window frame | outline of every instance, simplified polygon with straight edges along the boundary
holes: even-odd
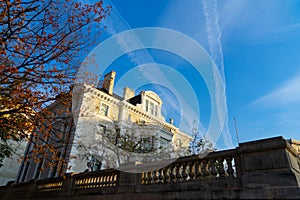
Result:
[[[148,113],[149,113],[154,116],[156,117],[158,116],[159,108],[159,103],[157,103],[157,102],[147,98],[146,100],[145,98],[144,106],[144,110]]]
[[[100,110],[100,114],[104,116],[108,116],[109,114],[109,112],[110,106],[104,103],[101,103]],[[105,107],[107,108],[104,110],[103,109]],[[102,112],[104,111],[104,113]]]

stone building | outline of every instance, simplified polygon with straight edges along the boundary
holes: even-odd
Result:
[[[15,152],[12,155],[12,156],[3,160],[3,166],[0,167],[0,186],[8,184],[10,182],[14,182],[16,178],[18,172],[19,164],[19,160],[21,159],[21,155],[23,155],[24,151],[26,148],[26,146],[27,142],[25,141],[17,142],[13,141],[11,142],[10,143],[11,147],[13,148]]]
[[[25,182],[34,179],[38,179],[57,176],[63,172],[72,172],[76,173],[86,171],[90,171],[114,167],[119,167],[123,164],[129,162],[141,162],[141,159],[148,158],[159,157],[164,153],[169,159],[186,154],[192,137],[181,131],[174,125],[172,118],[167,123],[161,112],[163,102],[154,91],[143,91],[138,94],[128,87],[124,88],[123,97],[113,93],[114,83],[116,73],[113,71],[105,75],[102,86],[97,88],[87,85],[74,85],[72,95],[73,95],[72,106],[72,120],[69,118],[64,118],[63,124],[56,120],[56,128],[65,132],[63,139],[64,143],[59,145],[54,142],[54,145],[61,149],[58,153],[67,163],[63,169],[45,167],[46,161],[35,163],[31,160],[26,163],[22,163],[19,172],[17,182]],[[55,114],[58,109],[61,115],[68,113],[60,111],[67,109],[58,102],[53,103],[50,107]],[[34,147],[29,142],[25,155],[29,154]],[[40,172],[41,167],[46,170]],[[52,141],[58,141],[54,137]]]
[[[33,179],[51,178],[56,177],[62,172],[63,174],[66,170],[66,167],[58,168],[63,163],[58,163],[58,161],[52,159],[50,149],[46,148],[47,153],[37,149],[36,144],[43,145],[53,145],[57,152],[57,158],[60,158],[60,160],[68,160],[70,156],[69,152],[70,152],[73,142],[74,135],[75,129],[73,118],[71,112],[69,112],[71,109],[71,102],[63,103],[64,101],[69,100],[69,98],[61,97],[61,101],[56,101],[47,107],[51,112],[52,116],[45,117],[52,122],[45,122],[45,127],[41,127],[44,129],[51,124],[53,133],[43,140],[36,137],[42,138],[45,135],[37,136],[31,135],[25,149],[23,159],[19,166],[18,173],[16,178],[16,182],[26,182]],[[33,151],[41,151],[40,155],[36,155],[32,158],[30,158],[33,154]],[[55,167],[49,168],[50,164]],[[31,159],[28,159],[25,161],[26,156]],[[44,153],[49,154],[45,157]],[[41,159],[38,163],[37,159]],[[62,137],[58,136],[61,135]]]
[[[26,148],[27,142],[29,137],[32,130],[22,130],[22,132],[26,134],[24,138],[20,141],[10,140],[5,141],[7,142],[0,140],[0,148],[7,148],[4,146],[8,146],[11,150],[11,154],[12,153],[10,157],[5,157],[2,161],[2,166],[0,166],[0,186],[8,184],[14,182],[18,173],[19,164],[22,156]],[[32,127],[32,123],[28,120],[27,122],[28,117],[24,114],[19,115],[19,113],[13,116],[16,116],[17,116],[23,119],[25,123],[27,128]],[[8,119],[6,120],[14,119],[11,114],[8,114],[1,117],[6,118]],[[3,111],[6,109],[0,106],[0,110]],[[30,114],[34,115],[34,110],[33,112],[31,108],[32,113]],[[6,123],[4,122],[2,121],[2,123]]]
[[[291,145],[297,152],[300,158],[300,141],[299,140],[291,139],[293,138],[289,139],[288,141]]]

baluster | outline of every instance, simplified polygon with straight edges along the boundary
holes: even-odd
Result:
[[[103,177],[101,175],[99,178],[99,186],[102,187],[103,187]]]
[[[95,187],[97,187],[98,189],[99,185],[99,176],[97,176],[95,180]]]
[[[88,178],[84,178],[84,188],[87,188],[88,186]]]
[[[110,176],[109,181],[110,179],[110,184],[108,185],[112,186],[115,184],[113,183],[114,181],[113,182],[114,177],[113,173],[110,173],[109,178]]]
[[[115,184],[115,175],[116,174],[112,173],[110,175],[110,186],[114,186]]]
[[[106,182],[105,177],[102,173],[102,187],[103,187],[107,186],[105,184]]]
[[[104,178],[103,174],[101,174],[101,187],[105,187],[105,176]]]
[[[92,177],[91,176],[90,181],[89,185],[90,183],[90,188],[94,187],[93,186],[93,184],[94,178]]]
[[[106,180],[107,184],[106,185],[107,187],[110,186],[110,175],[108,173],[106,176]]]
[[[147,184],[147,174],[148,173],[144,172],[142,174],[142,184]]]
[[[190,180],[193,180],[195,176],[195,168],[194,163],[190,163],[192,162],[188,163],[189,169],[189,174],[188,174],[190,178]]]
[[[113,176],[114,175],[110,174],[110,184],[108,185],[113,186]]]
[[[98,187],[97,181],[97,177],[94,177],[93,183],[93,187]]]
[[[85,183],[84,188],[88,188],[88,178],[83,179],[85,180]]]
[[[112,186],[115,186],[115,173],[113,173],[112,172],[111,177]]]
[[[207,160],[203,160],[202,163],[201,171],[202,173],[202,177],[207,177],[209,174],[208,168],[209,164]]]
[[[185,162],[182,166],[182,173],[181,174],[182,178],[182,182],[186,182],[187,180],[187,176],[188,176],[186,172],[187,168],[187,164]]]
[[[150,170],[147,175],[148,179],[147,183],[148,181],[148,184],[150,184],[152,183],[152,172]]]
[[[165,167],[163,170],[163,181],[165,184],[170,183],[170,178],[169,180],[170,177],[168,171],[169,173],[169,167]]]
[[[153,183],[156,184],[158,179],[158,170],[154,170],[156,171],[153,171],[153,181],[154,179]]]
[[[225,157],[228,167],[227,172],[229,177],[234,177],[234,170],[232,166],[232,158],[231,157],[227,157],[226,159]]]
[[[176,182],[180,182],[181,180],[181,176],[182,178],[181,174],[180,170],[181,172],[181,166],[182,165],[178,164],[176,166],[175,174],[176,178]]]
[[[170,182],[173,183],[175,182],[175,178],[176,178],[174,174],[175,166],[173,165],[171,165],[170,170],[169,174],[170,172]]]
[[[116,174],[114,174],[114,186],[118,185],[117,184],[118,175]]]
[[[83,188],[86,188],[87,184],[87,178],[84,178],[83,181]]]
[[[110,186],[110,177],[107,173],[106,178],[106,187]]]
[[[195,179],[201,179],[202,174],[201,169],[202,168],[201,165],[200,161],[196,161],[195,164]]]
[[[94,178],[92,178],[94,177],[90,178],[90,187],[93,188],[94,186]]]
[[[217,169],[217,165],[220,163],[216,162],[216,159],[211,159],[210,162],[210,170],[209,170],[211,175],[214,177],[216,177],[218,173]]]
[[[164,183],[163,182],[164,177],[163,176],[163,169],[159,169],[161,170],[157,170],[159,171],[158,182],[160,184]]]
[[[79,181],[79,188],[82,188],[83,180],[81,179],[77,180]]]
[[[108,176],[109,178],[109,186],[112,186],[112,176],[111,172]]]
[[[90,186],[90,178],[89,177],[85,180],[87,180],[87,188],[91,187]]]
[[[218,159],[219,165],[218,169],[219,173],[219,177],[225,177],[224,161],[224,158],[220,158]]]

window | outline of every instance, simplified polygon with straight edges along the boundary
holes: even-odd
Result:
[[[103,134],[106,134],[106,127],[100,124],[98,124],[97,129],[95,136],[95,140],[99,141],[100,140],[101,140]]]
[[[155,144],[156,139],[155,136],[151,136],[147,137],[141,137],[140,150],[140,151],[144,153],[149,152],[154,150]]]
[[[41,171],[42,165],[44,161],[44,160],[45,159],[41,160],[40,161],[38,164],[36,171],[35,178],[33,179],[38,179]]]
[[[145,111],[148,112],[149,108],[149,100],[146,99],[145,107]]]
[[[150,102],[150,107],[149,111],[153,116],[154,112],[154,103]]]
[[[54,164],[50,177],[51,178],[55,177],[58,172],[59,175],[60,170],[58,170],[59,160],[59,159],[61,156],[61,152],[58,152],[57,155],[57,159],[58,160],[54,161],[53,165]]]
[[[100,113],[105,116],[108,116],[109,106],[105,104],[101,104],[101,108]]]
[[[30,165],[30,162],[27,162],[25,166],[25,168],[21,182],[24,182],[27,175],[28,169]]]
[[[163,137],[160,137],[160,148],[164,148],[167,147],[167,146],[171,141]]]
[[[95,156],[92,155],[89,160],[87,164],[89,169],[87,170],[92,171],[97,171],[101,170],[101,168],[102,162],[98,160]]]
[[[150,100],[146,99],[145,101],[144,108],[145,111],[155,116],[158,116],[158,107],[157,102],[153,102]]]
[[[141,126],[145,126],[146,125],[146,121],[144,120],[140,120],[140,124]]]
[[[99,124],[98,125],[98,129],[101,134],[105,134],[106,132],[106,126]]]

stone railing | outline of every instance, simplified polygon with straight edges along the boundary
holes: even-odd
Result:
[[[226,150],[228,151],[214,152],[209,154],[200,160],[198,156],[192,156],[180,158],[173,163],[168,166],[161,169],[155,170],[145,170],[141,175],[141,184],[145,185],[156,184],[166,184],[182,182],[197,181],[206,180],[210,178],[216,179],[217,178],[227,178],[235,177],[239,174],[236,170],[235,162],[236,150]]]
[[[107,192],[105,193],[109,192],[111,193],[116,192],[117,184],[118,186],[119,175],[119,171],[111,169],[109,170],[105,170],[97,172],[85,173],[77,174],[72,177],[75,181],[74,185],[74,189],[77,194],[81,194],[93,192]]]
[[[240,146],[234,149],[210,153],[202,158],[195,156],[182,157],[163,168],[157,168],[159,162],[145,163],[134,167],[142,173],[128,173],[112,169],[95,172],[91,172],[76,174],[67,174],[65,178],[60,178],[40,180],[35,180],[25,183],[13,184],[10,186],[0,187],[0,196],[2,200],[11,199],[39,199],[43,198],[59,200],[60,199],[82,199],[84,194],[86,198],[93,197],[92,199],[119,199],[123,200],[130,199],[184,199],[188,197],[190,199],[219,199],[223,198],[232,199],[244,198],[261,199],[282,198],[287,199],[300,197],[300,160],[296,151],[290,146],[288,142],[281,137],[274,138],[245,143],[241,143]]]
[[[38,191],[43,192],[60,191],[62,190],[62,187],[64,179],[62,178],[55,178],[57,179],[47,180],[38,181],[36,182],[37,186],[36,188],[37,190]]]

